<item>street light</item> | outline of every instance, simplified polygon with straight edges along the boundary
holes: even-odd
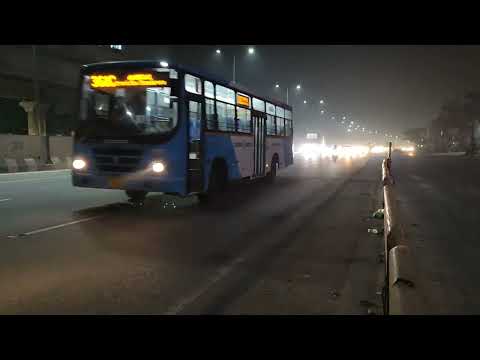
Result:
[[[323,110],[321,110],[321,114],[324,114],[325,111]]]
[[[286,86],[286,102],[288,106],[289,103],[289,86]],[[297,86],[296,84],[296,89],[298,92],[301,88],[301,85],[299,84]],[[277,82],[275,85],[276,90],[277,89],[281,87],[280,86]]]
[[[304,100],[303,103],[306,104],[307,102],[307,100]]]
[[[324,104],[324,100],[320,100],[320,104]]]
[[[233,66],[232,71],[233,75],[232,76],[234,84],[236,81],[236,57],[234,53],[233,58]],[[249,47],[248,49],[248,53],[249,55],[253,55],[255,51],[253,47]],[[219,55],[223,52],[219,48],[215,51],[217,55]]]

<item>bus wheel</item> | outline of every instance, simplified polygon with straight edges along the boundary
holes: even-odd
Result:
[[[278,165],[278,161],[275,159],[273,159],[271,165],[271,169],[269,173],[268,174],[268,178],[267,176],[268,182],[272,183],[275,181]]]
[[[129,202],[136,203],[143,203],[146,197],[147,193],[146,191],[136,191],[128,190],[127,189],[126,194],[129,199]]]
[[[198,194],[198,197],[200,204],[211,204],[218,201],[222,194],[226,189],[227,185],[227,170],[223,164],[216,164],[212,169],[210,176],[207,193]]]

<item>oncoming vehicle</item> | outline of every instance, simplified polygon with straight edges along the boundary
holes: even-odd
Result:
[[[74,186],[125,190],[131,201],[142,201],[148,192],[159,192],[184,196],[196,194],[202,199],[207,199],[209,194],[218,193],[231,181],[267,177],[274,181],[277,169],[293,164],[292,143],[293,131],[292,108],[286,104],[260,96],[236,85],[180,66],[174,66],[158,61],[123,61],[84,65],[81,70],[79,122],[74,138],[72,181]]]

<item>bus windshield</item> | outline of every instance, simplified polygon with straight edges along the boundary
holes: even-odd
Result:
[[[76,132],[76,136],[80,141],[95,138],[115,138],[122,137],[126,138],[144,136],[164,135],[174,130],[178,121],[178,102],[176,97],[172,95],[172,87],[126,87],[104,88],[92,88],[87,75],[83,83],[80,110],[80,119],[79,127]]]

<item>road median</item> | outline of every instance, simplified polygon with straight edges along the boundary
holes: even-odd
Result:
[[[391,155],[382,161],[382,177],[384,204],[384,230],[385,266],[386,277],[385,281],[386,291],[386,313],[390,315],[417,315],[422,313],[423,306],[420,295],[420,289],[418,288],[417,273],[413,255],[401,223],[396,194],[395,181],[392,175],[392,164]]]

